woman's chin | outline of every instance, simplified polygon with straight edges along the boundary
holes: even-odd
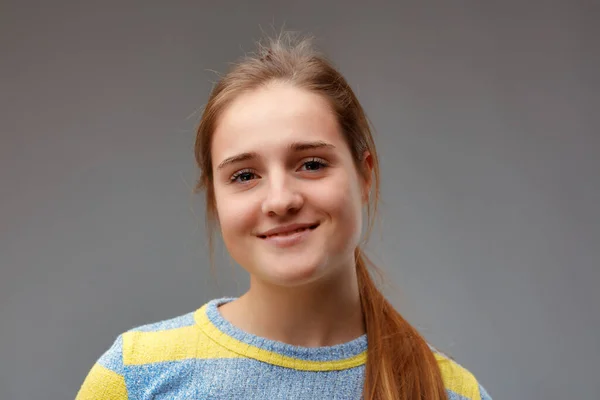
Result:
[[[322,274],[322,270],[319,263],[297,263],[283,262],[276,265],[270,264],[263,265],[260,272],[261,279],[278,286],[292,287],[304,285],[312,282],[318,279]]]

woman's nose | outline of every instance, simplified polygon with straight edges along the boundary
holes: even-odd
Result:
[[[303,207],[303,197],[292,180],[289,177],[284,176],[280,177],[275,177],[270,180],[268,190],[262,205],[262,210],[266,215],[275,216],[282,216],[291,213],[291,214],[296,213]]]

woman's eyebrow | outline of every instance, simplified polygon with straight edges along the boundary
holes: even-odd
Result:
[[[322,148],[327,148],[334,149],[335,147],[334,145],[323,141],[308,141],[306,142],[295,142],[290,144],[290,149],[294,151],[298,151],[312,150]]]
[[[300,152],[308,150],[320,149],[322,148],[335,149],[335,145],[322,141],[309,141],[304,142],[294,142],[289,145],[290,149],[295,152]],[[218,165],[217,170],[221,170],[229,165],[241,162],[247,161],[258,158],[260,156],[255,152],[245,152],[240,154],[229,157],[224,160]]]
[[[218,165],[217,170],[221,170],[229,165],[258,158],[258,154],[254,152],[249,152],[247,153],[243,153],[230,157],[227,158]]]

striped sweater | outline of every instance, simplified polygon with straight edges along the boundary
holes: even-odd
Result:
[[[218,306],[234,299],[229,297],[211,300],[194,312],[172,319],[133,329],[119,336],[108,351],[104,353],[92,368],[79,390],[76,400],[171,399],[269,399],[361,399],[367,354],[367,337],[364,335],[349,342],[329,347],[311,348],[295,346],[259,337],[242,331],[223,318],[218,310]],[[439,352],[433,350],[440,367],[450,400],[492,400],[471,373]]]

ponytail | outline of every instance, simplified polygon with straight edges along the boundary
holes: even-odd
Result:
[[[439,367],[431,349],[423,337],[398,313],[377,288],[369,273],[368,266],[372,264],[358,247],[355,252],[357,276],[363,314],[365,319],[368,343],[368,349],[363,396],[364,400],[411,400],[415,399],[438,400],[446,400],[447,398]]]

